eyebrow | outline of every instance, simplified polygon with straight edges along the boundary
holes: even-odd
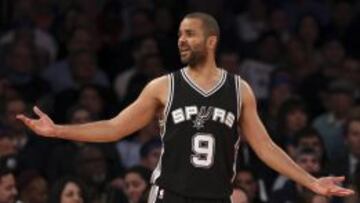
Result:
[[[195,30],[193,29],[185,29],[184,32],[187,33],[195,33]],[[178,37],[179,36],[181,32],[179,29],[178,33]]]

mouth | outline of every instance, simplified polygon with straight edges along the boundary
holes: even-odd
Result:
[[[179,51],[181,55],[184,55],[190,52],[190,49],[180,49]]]

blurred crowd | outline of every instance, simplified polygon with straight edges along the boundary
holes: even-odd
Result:
[[[238,74],[251,85],[258,101],[258,109],[271,137],[304,169],[315,176],[332,175],[346,175],[345,186],[360,192],[360,42],[360,2],[354,0],[153,0],[1,0],[0,5],[0,197],[0,203],[146,203],[151,172],[156,166],[161,150],[158,122],[154,120],[150,125],[123,140],[113,143],[96,144],[41,138],[26,129],[14,116],[21,113],[32,115],[32,106],[37,105],[58,123],[76,124],[110,118],[115,115],[135,99],[149,80],[182,67],[177,50],[177,31],[179,22],[186,13],[194,11],[206,12],[217,18],[221,29],[221,38],[217,56],[218,65],[229,72]],[[328,203],[332,202],[347,203],[360,202],[358,195],[346,199],[326,198],[315,195],[301,186],[269,169],[258,159],[245,140],[242,140],[238,158],[238,168],[233,190],[249,203]]]

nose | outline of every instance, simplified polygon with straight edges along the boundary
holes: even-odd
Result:
[[[129,186],[128,191],[130,194],[134,192],[134,187],[133,186]]]
[[[178,46],[180,46],[184,44],[186,39],[184,38],[186,37],[180,36],[178,38]]]

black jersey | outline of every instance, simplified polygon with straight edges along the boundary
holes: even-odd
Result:
[[[234,177],[236,165],[235,164],[237,150],[239,142],[239,137],[237,133],[238,120],[240,113],[241,97],[239,89],[240,83],[240,77],[228,73],[221,69],[221,78],[211,91],[205,92],[192,81],[186,73],[184,68],[167,76],[170,84],[168,102],[164,111],[164,130],[161,134],[163,145],[163,150],[157,168],[153,171],[152,182],[167,190],[189,197],[218,198],[228,198],[232,191],[231,182]]]

